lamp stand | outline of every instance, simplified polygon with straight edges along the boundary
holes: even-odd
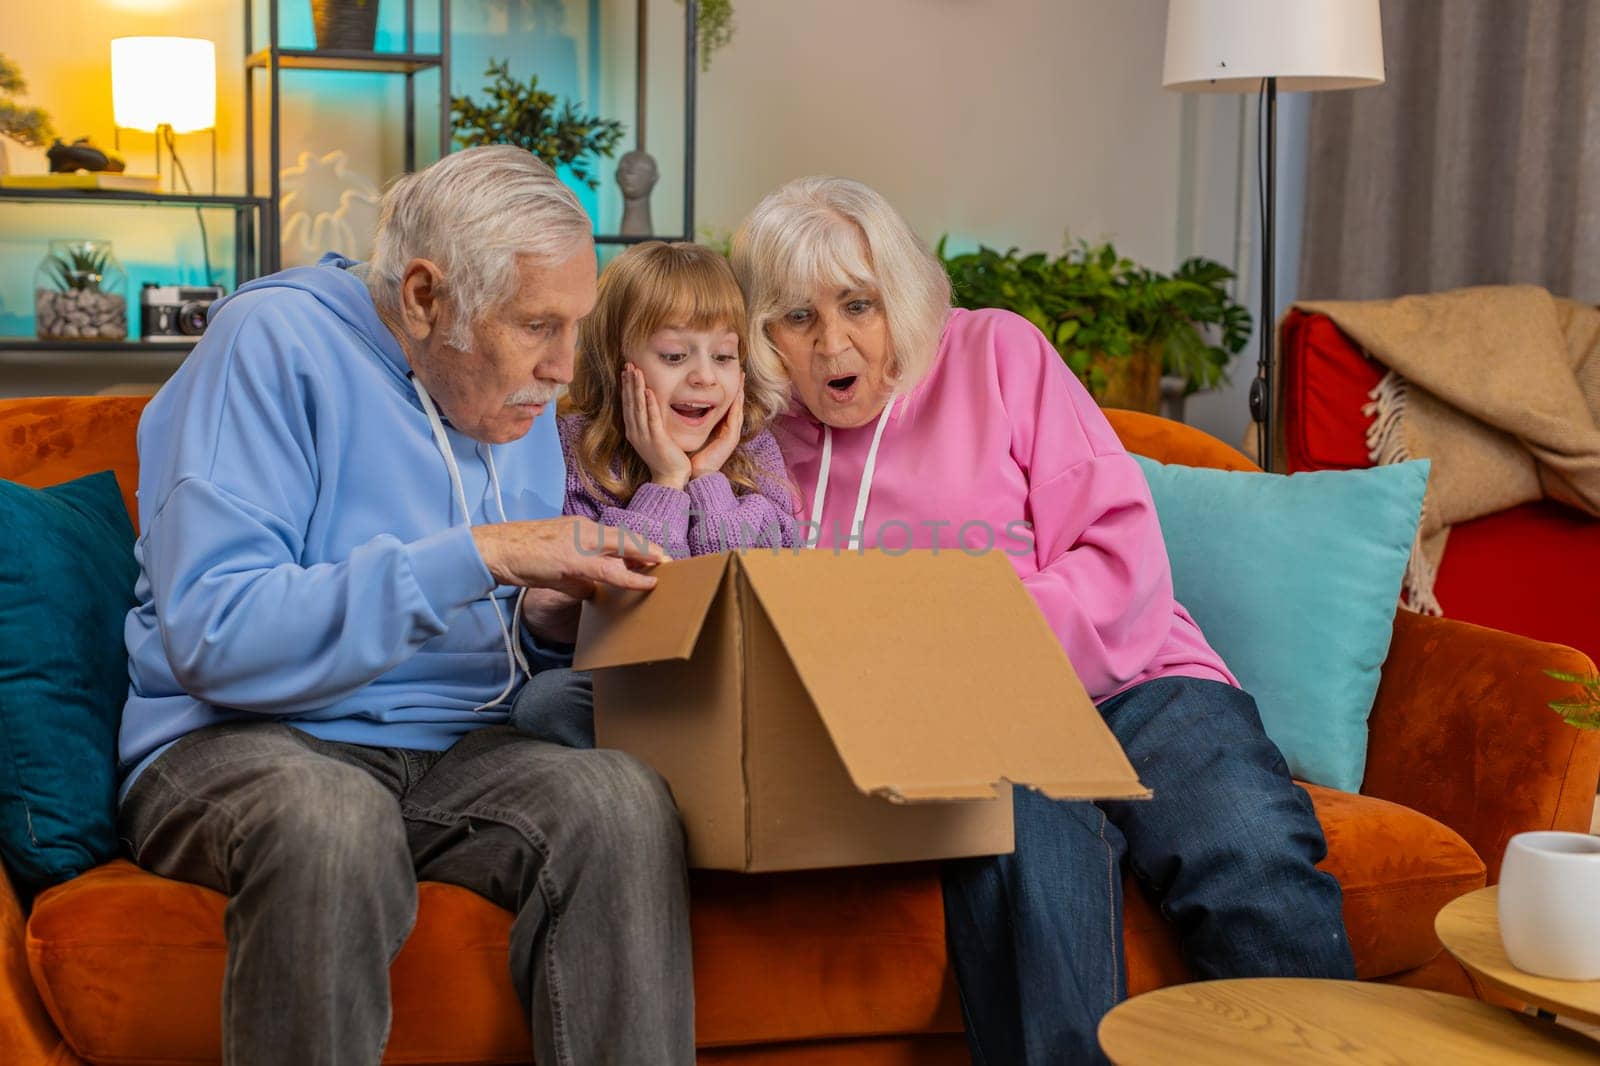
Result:
[[[217,195],[217,176],[218,172],[216,131],[214,126],[208,130],[210,141],[211,185],[211,195]],[[155,168],[157,181],[159,189],[161,173],[161,151],[163,142],[166,138],[167,128],[164,124],[158,126],[154,132],[155,148]],[[113,126],[114,148],[121,152],[120,135],[122,127]],[[170,175],[169,187],[172,192],[177,192],[175,166],[169,165]]]
[[[1274,311],[1276,163],[1276,77],[1266,77],[1262,101],[1265,136],[1262,185],[1262,257],[1259,360],[1258,373],[1249,390],[1249,404],[1251,415],[1257,427],[1258,461],[1263,471],[1272,471],[1274,442],[1273,432],[1275,317]]]

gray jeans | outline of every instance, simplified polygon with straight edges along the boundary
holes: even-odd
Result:
[[[329,743],[277,722],[212,726],[187,735],[144,770],[121,805],[120,830],[138,864],[160,875],[210,887],[229,895],[224,919],[228,951],[223,996],[223,1062],[245,1066],[379,1063],[390,1026],[389,967],[415,921],[418,879],[467,887],[516,914],[510,937],[510,975],[530,1020],[539,1066],[692,1062],[694,1058],[691,954],[683,835],[669,791],[655,772],[617,751],[573,751],[497,727],[478,729],[443,753]]]

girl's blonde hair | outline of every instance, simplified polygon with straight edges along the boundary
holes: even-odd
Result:
[[[575,454],[569,457],[588,489],[601,489],[626,504],[652,474],[625,438],[620,372],[627,352],[641,346],[655,332],[668,326],[693,330],[728,329],[737,334],[739,361],[745,372],[744,418],[741,445],[762,432],[787,402],[787,382],[750,363],[744,298],[725,257],[698,244],[653,241],[634,246],[614,259],[599,276],[597,306],[580,324],[577,365],[563,411],[583,415],[587,423],[575,443]],[[732,454],[722,471],[737,491],[759,492],[758,469],[742,445]]]
[[[899,395],[911,390],[927,375],[935,360],[951,303],[951,285],[942,264],[884,197],[866,185],[849,179],[817,176],[793,180],[767,195],[742,223],[731,243],[731,263],[745,294],[750,317],[751,365],[782,369],[782,360],[767,334],[770,323],[793,308],[806,305],[813,286],[872,289],[880,294],[893,347],[887,374]]]

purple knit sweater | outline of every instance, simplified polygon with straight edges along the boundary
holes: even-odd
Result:
[[[565,514],[583,516],[604,524],[623,527],[649,537],[677,559],[751,547],[794,547],[798,544],[792,492],[779,446],[767,430],[740,446],[755,460],[761,492],[736,496],[729,480],[719,471],[690,479],[684,491],[648,482],[640,486],[626,505],[608,493],[586,484],[578,472],[573,449],[588,421],[582,414],[560,417],[558,428],[567,467]]]

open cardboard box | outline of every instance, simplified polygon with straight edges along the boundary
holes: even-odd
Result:
[[[594,671],[596,742],[634,754],[662,774],[673,790],[687,833],[691,866],[742,871],[773,871],[1007,853],[1014,847],[1010,782],[1062,799],[1136,798],[1148,795],[1077,678],[1060,644],[1003,555],[929,551],[840,553],[754,550],[672,562],[657,568],[658,586],[648,593],[603,590],[582,612],[575,668]]]

